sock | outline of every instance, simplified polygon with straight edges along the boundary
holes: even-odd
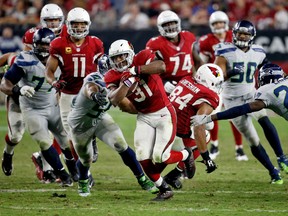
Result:
[[[7,133],[5,137],[6,144],[4,150],[7,154],[13,155],[15,146],[19,143],[12,143],[9,138],[8,134]]]
[[[258,161],[261,162],[261,163],[265,168],[269,170],[269,172],[273,172],[274,168],[274,167],[270,160],[268,155],[267,154],[265,150],[261,144],[257,145],[259,146],[251,146],[251,151],[255,158],[257,158]]]
[[[152,180],[151,181],[155,182],[161,177],[159,172],[158,172],[157,168],[154,163],[153,163],[151,159],[147,159],[147,160],[140,161],[141,166],[142,164],[143,169],[148,177],[150,177],[148,178]]]
[[[139,176],[141,176],[143,173],[143,171],[139,162],[137,161],[135,153],[129,146],[124,152],[119,153],[125,165],[128,166],[136,177]]]
[[[44,171],[52,170],[52,168],[48,162],[46,161],[41,152],[39,152],[39,154],[41,158],[43,168],[43,172]]]
[[[55,171],[58,171],[64,169],[64,168],[61,162],[58,154],[56,150],[53,146],[51,146],[46,150],[41,151],[41,152],[43,156],[50,165]]]
[[[61,149],[62,152],[65,157],[65,159],[69,160],[73,160],[74,158],[70,149],[68,148],[64,149]]]
[[[171,164],[176,163],[180,161],[182,161],[187,158],[189,154],[188,155],[187,150],[182,150],[181,152],[172,150],[170,152],[170,157],[165,161],[163,162],[166,164]]]
[[[218,147],[218,140],[214,140],[212,138],[210,143],[216,147]]]
[[[238,148],[243,149],[243,145],[242,144],[240,145],[235,145],[235,150],[240,149]]]
[[[214,126],[212,130],[210,130],[211,140],[218,140],[218,136],[219,126],[218,121],[214,121]]]
[[[265,116],[258,120],[258,121],[262,128],[264,132],[265,136],[268,141],[270,145],[273,149],[277,157],[281,157],[279,156],[283,155],[283,152],[280,141],[277,131],[275,127],[271,122],[267,116]]]
[[[238,130],[233,124],[230,120],[230,122],[231,127],[233,134],[236,147],[237,146],[243,145],[242,144],[242,136],[240,132]]]
[[[89,168],[90,170],[90,166],[84,166],[79,159],[78,159],[76,163],[76,166],[78,170],[79,176],[79,180],[84,180],[88,179],[88,177],[90,173]]]

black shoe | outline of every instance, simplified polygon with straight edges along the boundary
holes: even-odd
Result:
[[[12,174],[13,168],[12,157],[13,159],[13,154],[11,155],[12,154],[7,154],[4,150],[3,154],[2,163],[2,169],[3,173],[7,176],[10,176]]]
[[[182,187],[182,181],[181,183],[180,179],[182,172],[176,168],[172,170],[167,174],[167,175],[163,177],[164,180],[175,189],[181,189]]]
[[[54,170],[46,170],[48,171],[44,171],[43,174],[43,178],[42,182],[45,183],[52,183],[56,181],[56,176],[53,171]]]
[[[69,187],[73,186],[73,182],[70,176],[65,170],[64,168],[63,170],[56,172],[56,175],[59,176],[60,180],[61,178],[61,182],[60,185],[63,187]]]
[[[215,160],[216,158],[220,153],[218,146],[216,146],[212,144],[211,145],[210,150],[210,154],[209,155],[212,160]]]
[[[173,197],[174,194],[172,190],[165,181],[164,179],[161,185],[162,186],[157,187],[159,190],[159,192],[155,198],[150,201],[164,201]]]
[[[95,163],[97,161],[98,157],[98,148],[96,140],[96,139],[97,138],[93,139],[92,143],[93,151],[92,163]]]
[[[188,157],[184,162],[186,168],[187,174],[188,179],[192,179],[194,177],[196,169],[194,158],[192,151],[190,148],[184,148],[188,151],[189,155]]]
[[[78,182],[79,178],[78,169],[77,171],[76,162],[74,159],[67,160],[69,159],[65,159],[65,162],[66,164],[72,179],[73,179],[74,182]]]

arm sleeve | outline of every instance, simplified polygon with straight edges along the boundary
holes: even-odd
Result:
[[[222,112],[217,113],[217,120],[231,119],[245,114],[253,112],[248,103],[244,104],[239,106],[233,107],[229,109]]]
[[[6,79],[12,82],[14,85],[18,83],[20,80],[25,74],[25,73],[21,67],[17,66],[17,64],[13,64],[11,68],[6,72],[4,76],[5,78]]]

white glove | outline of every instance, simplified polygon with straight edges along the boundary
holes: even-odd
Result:
[[[23,96],[27,96],[25,97],[31,98],[35,93],[35,91],[33,87],[29,86],[24,86],[20,88],[20,94]]]
[[[196,116],[192,116],[190,119],[191,126],[196,126],[204,124],[211,122],[212,122],[211,115],[194,115]]]
[[[173,83],[169,82],[171,81],[166,81],[164,85],[164,88],[167,94],[168,92],[169,94],[175,89],[176,85],[176,82],[175,85],[173,84],[174,82],[173,80]]]

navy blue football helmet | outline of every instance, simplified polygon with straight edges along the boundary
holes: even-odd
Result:
[[[241,48],[249,47],[252,45],[254,37],[256,36],[256,30],[254,26],[251,22],[246,20],[241,20],[243,21],[238,21],[234,26],[232,30],[233,32],[233,43],[237,46]],[[247,36],[243,37],[238,37],[240,36],[236,33],[243,33]]]
[[[33,38],[33,50],[35,54],[36,54],[38,58],[45,58],[49,56],[49,46],[51,42],[51,41],[55,39],[55,35],[53,31],[48,28],[40,28],[34,33]]]
[[[269,63],[264,65],[260,68],[259,73],[258,80],[259,86],[263,86],[263,85],[271,83],[278,83],[279,81],[279,80],[283,79],[284,75],[284,72],[281,67],[275,64]]]

